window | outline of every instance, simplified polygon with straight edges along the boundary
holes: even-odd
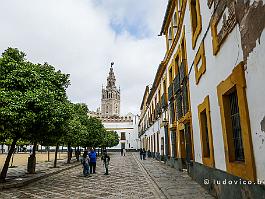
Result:
[[[168,34],[167,38],[168,36],[168,48],[169,50],[172,44],[172,39],[173,41],[172,36],[172,28],[170,23],[169,25]]]
[[[229,34],[233,30],[237,23],[235,7],[236,6],[234,1],[228,1],[216,5],[213,7],[218,6],[215,8],[216,10],[213,15],[211,21],[212,42],[213,48],[213,54],[216,55],[219,51],[221,47],[221,46]],[[212,6],[212,0],[208,0],[208,6]]]
[[[190,8],[191,12],[190,10],[192,16],[190,17],[192,17],[191,20],[192,29],[193,33],[195,32],[198,24],[197,17],[196,2],[197,4],[196,0],[191,0],[190,2],[191,6]]]
[[[196,42],[200,33],[201,33],[202,27],[201,21],[200,8],[199,0],[190,0],[190,14],[191,20],[192,38],[192,45],[193,49],[195,48],[196,44]]]
[[[210,109],[209,96],[207,96],[202,103],[203,104],[198,105],[198,115],[200,127],[201,146],[202,150],[202,156],[203,164],[204,164],[210,167],[214,167],[214,154],[213,147],[212,130],[211,126]]]
[[[173,71],[172,66],[169,70],[169,74],[168,72],[169,76],[169,80],[168,95],[168,100],[172,101],[174,97],[173,92],[173,83],[172,85],[173,79]]]
[[[196,55],[194,61],[195,74],[196,84],[198,84],[201,77],[205,72],[206,70],[206,61],[205,52],[204,43],[203,40]]]
[[[181,119],[184,116],[189,112],[189,93],[187,77],[186,54],[186,53],[185,33],[184,28],[183,33],[182,40],[177,55],[175,55],[175,65],[177,73],[174,80],[174,88],[176,103],[176,110],[177,120]]]
[[[171,103],[170,101],[170,124],[173,124],[175,121],[175,104],[173,100]]]
[[[252,142],[247,102],[245,89],[246,87],[244,65],[241,63],[235,67],[231,75],[225,80],[220,83],[217,88],[218,100],[219,102],[222,125],[224,143],[227,171],[232,174],[245,179],[255,181],[256,177],[255,164],[253,152]]]
[[[178,23],[178,13],[179,12],[175,11],[173,17],[173,32],[175,37],[176,31],[177,33]]]
[[[126,140],[126,137],[125,132],[121,132],[121,139],[119,140]]]
[[[164,94],[166,94],[166,90],[167,92],[166,87],[166,80],[163,81],[163,86]]]
[[[182,5],[183,0],[178,0],[178,5],[179,11],[181,11]]]
[[[245,160],[244,155],[244,150],[242,140],[242,135],[241,130],[240,119],[238,103],[238,99],[236,91],[232,91],[232,93],[228,94],[229,101],[230,107],[230,118],[232,125],[232,138],[233,142],[232,142],[234,150],[235,161],[243,161]]]
[[[166,84],[167,86],[166,81],[166,77],[163,81],[163,91],[164,93],[161,98],[162,103],[162,107],[165,111],[167,108],[167,93]]]
[[[170,68],[169,73],[169,84],[173,83],[172,82],[173,77],[172,68]]]

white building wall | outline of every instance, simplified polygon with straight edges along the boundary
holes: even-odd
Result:
[[[265,69],[264,65],[265,61],[264,55],[265,51],[265,34],[264,30],[261,36],[260,42],[256,41],[256,47],[250,55],[249,55],[247,63],[246,74],[245,72],[247,86],[246,90],[249,112],[250,121],[252,138],[254,154],[256,167],[257,179],[265,181],[265,136],[264,125],[262,129],[261,124],[262,120],[265,120],[265,83]]]
[[[125,132],[126,139],[125,142],[125,148],[128,149],[139,149],[140,147],[140,142],[138,136],[138,116],[131,115],[131,116],[133,120],[132,122],[103,122],[104,127],[108,130],[112,130],[117,132],[119,136],[120,138],[121,136],[121,132]],[[110,148],[113,149],[121,149],[121,143],[125,141],[120,141],[120,142],[117,146]]]
[[[198,116],[198,105],[202,103],[205,97],[209,94],[210,102],[210,109],[213,139],[215,166],[218,169],[226,171],[226,166],[224,148],[222,129],[220,111],[218,103],[217,90],[217,85],[228,77],[232,72],[233,68],[243,60],[243,56],[240,39],[240,34],[238,24],[228,36],[222,45],[218,54],[214,57],[213,51],[211,31],[210,28],[204,40],[206,61],[206,71],[201,78],[198,85],[196,86],[194,66],[192,66],[194,58],[209,25],[212,10],[205,6],[201,3],[200,7],[202,15],[202,31],[198,38],[195,49],[193,51],[191,42],[192,40],[192,34],[190,23],[190,16],[189,5],[187,8],[185,15],[184,22],[185,26],[188,68],[191,68],[191,72],[189,77],[192,118],[193,131],[194,153],[195,161],[201,163],[202,163],[202,154],[199,123]]]
[[[215,167],[226,172],[226,166],[223,136],[221,120],[220,109],[218,102],[217,90],[217,86],[231,74],[234,67],[238,65],[243,59],[243,53],[241,43],[241,37],[238,23],[234,28],[221,45],[220,50],[216,56],[213,55],[213,51],[211,29],[209,29],[204,41],[206,61],[206,72],[202,76],[198,85],[196,85],[193,61],[195,56],[208,28],[213,11],[214,5],[210,10],[202,0],[200,7],[202,20],[202,30],[197,40],[195,50],[192,49],[192,34],[190,22],[190,6],[187,4],[184,20],[186,43],[188,68],[190,71],[189,81],[192,118],[194,153],[195,161],[202,164],[202,155],[200,131],[198,116],[198,105],[202,103],[205,97],[209,94],[210,102],[210,111],[212,130]],[[257,176],[258,179],[265,180],[265,155],[265,126],[261,126],[261,122],[265,119],[265,87],[264,83],[265,73],[264,61],[265,43],[265,33],[263,32],[253,51],[249,56],[247,62],[247,66],[245,74],[247,87],[246,90],[250,121],[251,131]],[[171,57],[163,76],[168,71],[179,45],[179,41]],[[156,123],[147,130],[145,134],[149,136],[156,132],[154,127]],[[160,129],[160,138],[165,136],[164,127]],[[171,137],[169,133],[169,144],[171,145]],[[179,40],[181,40],[182,32]],[[172,153],[172,148],[170,145],[171,151]]]

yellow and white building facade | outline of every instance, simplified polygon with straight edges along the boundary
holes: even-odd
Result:
[[[141,106],[141,112],[138,129],[141,147],[146,149],[152,157],[156,158],[182,171],[186,171],[197,181],[219,198],[231,197],[236,198],[258,198],[265,195],[265,81],[265,34],[264,30],[265,24],[265,0],[252,0],[248,1],[238,0],[169,0],[165,14],[160,34],[165,37],[167,49],[164,57],[159,66],[151,88],[147,86],[145,90]],[[233,181],[230,187],[221,182],[229,182]]]

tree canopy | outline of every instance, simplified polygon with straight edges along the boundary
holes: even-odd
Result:
[[[95,147],[108,147],[118,145],[118,135],[114,132],[107,132],[101,121],[96,118],[88,117],[88,109],[86,105],[81,103],[75,104],[71,103],[67,98],[66,89],[70,85],[69,74],[65,74],[55,68],[47,63],[41,64],[36,64],[32,63],[26,59],[26,54],[15,48],[7,48],[0,58],[0,143],[9,143],[11,147],[1,174],[0,180],[5,178],[10,158],[14,150],[15,145],[23,143],[40,143],[49,145],[51,144],[66,143],[70,146]]]

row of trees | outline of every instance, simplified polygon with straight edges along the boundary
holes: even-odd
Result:
[[[33,151],[28,163],[32,163],[30,173],[34,173],[36,159],[35,155],[36,151],[36,147],[38,143],[45,146],[54,145],[57,153],[60,144],[67,143],[69,150],[72,146],[93,147],[110,147],[118,144],[118,136],[116,132],[107,132],[99,119],[87,116],[88,109],[85,104],[74,104],[69,101],[66,94],[66,90],[70,83],[68,74],[65,74],[60,71],[56,71],[54,67],[46,63],[42,64],[34,64],[25,59],[25,53],[13,48],[8,48],[2,55],[0,59],[0,137],[3,142],[8,141],[12,143],[0,175],[0,181],[4,181],[8,170],[10,159],[18,142],[23,141],[29,142],[33,144]],[[56,152],[54,167],[56,166],[57,154]],[[68,155],[68,162],[70,162],[70,155]]]

